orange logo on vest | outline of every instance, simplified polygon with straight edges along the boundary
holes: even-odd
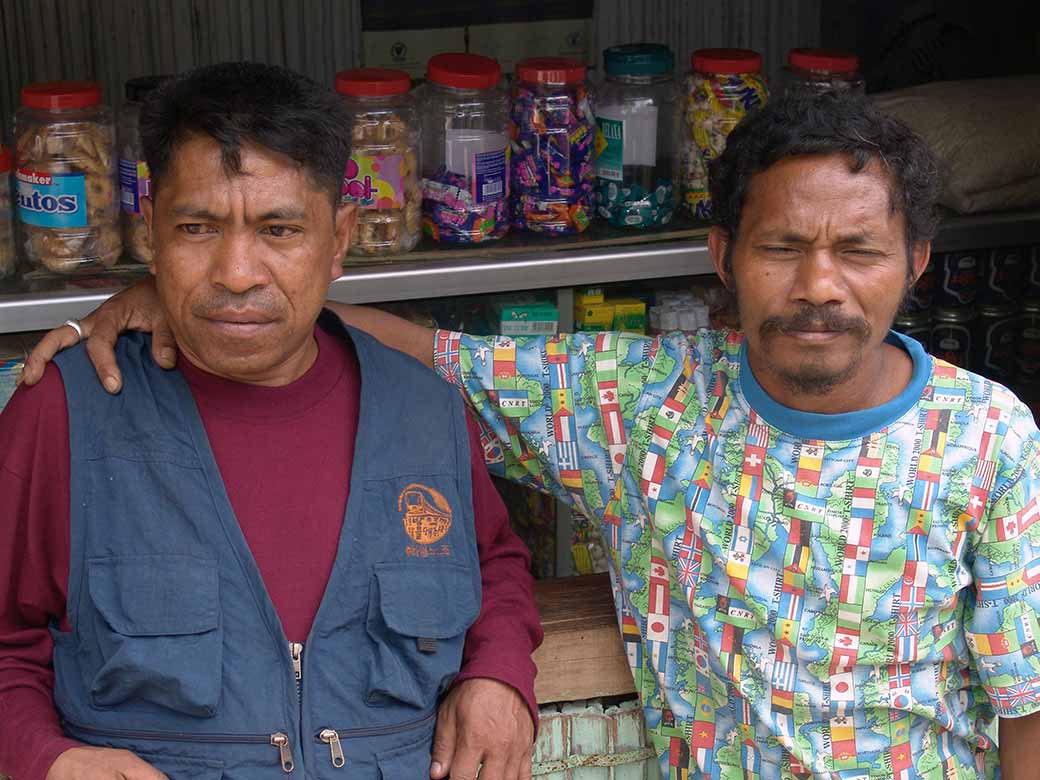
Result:
[[[452,511],[449,503],[441,493],[425,485],[412,482],[400,493],[398,501],[398,510],[404,512],[403,520],[405,531],[412,540],[419,544],[428,545],[437,542],[446,535],[452,524]]]

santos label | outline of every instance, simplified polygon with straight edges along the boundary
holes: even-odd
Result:
[[[16,170],[17,190],[17,203],[20,219],[27,224],[49,228],[79,228],[88,226],[87,205],[85,190],[85,177],[82,173],[70,174],[52,174],[21,168]]]

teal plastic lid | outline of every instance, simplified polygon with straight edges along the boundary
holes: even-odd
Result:
[[[604,50],[604,63],[606,73],[610,75],[669,75],[674,69],[674,54],[668,46],[662,44],[642,43],[616,46]]]

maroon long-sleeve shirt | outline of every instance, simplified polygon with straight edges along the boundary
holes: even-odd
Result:
[[[359,407],[359,369],[353,347],[316,328],[319,356],[305,376],[282,388],[246,385],[210,375],[182,359],[179,365],[195,398],[233,507],[290,642],[305,642],[331,572],[344,517]],[[21,780],[42,780],[60,752],[80,744],[63,736],[53,702],[52,642],[47,627],[52,622],[69,631],[66,603],[69,562],[70,457],[67,406],[60,372],[51,365],[37,387],[18,390],[0,417],[0,772]],[[528,550],[510,529],[505,509],[486,472],[475,422],[469,422],[475,524],[483,587],[482,611],[467,635],[459,681],[475,677],[495,678],[517,688],[536,714],[533,686],[535,670],[530,654],[541,640],[541,628],[532,595]]]

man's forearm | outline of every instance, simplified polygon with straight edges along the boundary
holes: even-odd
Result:
[[[1040,742],[1040,712],[1018,718],[999,718],[999,754],[1002,780],[1040,780],[1040,761],[1037,756],[1037,747]]]
[[[327,301],[326,306],[332,310],[347,324],[370,334],[387,346],[413,356],[425,365],[432,368],[433,362],[433,330],[375,308]]]

